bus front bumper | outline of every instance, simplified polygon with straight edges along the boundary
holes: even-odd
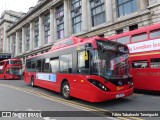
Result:
[[[103,91],[100,91],[95,94],[94,94],[90,97],[90,99],[91,97],[90,102],[102,102],[115,99],[121,98],[132,95],[134,90],[134,87],[130,88],[126,90],[114,92],[107,91],[109,92],[105,91],[107,92]]]

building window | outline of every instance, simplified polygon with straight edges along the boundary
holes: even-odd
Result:
[[[118,17],[124,16],[134,12],[138,11],[138,5],[137,0],[117,0],[118,15]]]
[[[50,13],[47,13],[44,17],[44,25],[45,35],[45,39],[44,43],[47,44],[51,42],[50,35]]]
[[[35,48],[38,47],[39,37],[39,20],[36,20],[35,22],[34,29],[35,27],[34,31],[35,35],[34,33],[35,42],[34,40],[35,44]]]
[[[117,31],[116,29],[116,34],[122,34],[123,33],[123,29],[118,29]]]
[[[57,7],[56,12],[56,17],[57,31],[58,39],[60,39],[64,38],[64,9],[62,4],[61,6]]]
[[[92,24],[92,26],[97,26],[98,25],[106,22],[106,21],[105,17],[106,19],[105,14],[105,5],[104,0],[90,0],[91,10]]]
[[[138,25],[136,23],[135,25],[129,26],[129,31],[132,31],[138,29]]]
[[[29,50],[30,48],[30,28],[29,24],[26,28],[26,50]]]
[[[82,25],[82,17],[81,4],[81,0],[72,0],[71,6],[72,6],[71,14],[72,16],[72,25],[73,33],[77,33],[81,31]]]
[[[20,36],[19,41],[19,53],[22,53],[22,29],[20,32],[20,35],[19,38]]]

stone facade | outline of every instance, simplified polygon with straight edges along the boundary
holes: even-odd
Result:
[[[8,38],[7,37],[7,32],[6,34],[7,29],[11,26],[17,21],[18,21],[21,16],[25,14],[21,12],[17,12],[10,10],[6,10],[1,14],[0,23],[0,52],[1,52],[5,53],[10,51],[9,49],[10,43]]]
[[[14,52],[14,57],[26,58],[26,57],[34,55],[48,51],[55,42],[67,37],[72,36],[76,36],[89,37],[97,35],[103,36],[105,37],[116,34],[117,29],[123,32],[129,31],[134,25],[138,27],[135,29],[145,26],[157,23],[159,22],[160,14],[160,0],[128,0],[133,2],[137,1],[138,2],[131,7],[135,8],[128,14],[127,11],[120,13],[118,11],[118,0],[76,0],[81,2],[81,4],[77,3],[73,0],[39,0],[37,4],[33,8],[29,10],[27,14],[23,17],[15,24],[7,30],[7,35],[8,41],[7,43],[9,47],[8,52]],[[101,24],[99,24],[100,20],[96,21],[94,14],[99,11],[94,11],[96,4],[102,5],[101,12],[102,16],[101,16]],[[79,15],[81,20],[77,23],[73,14]],[[22,31],[22,41],[20,38],[19,31]],[[92,3],[90,2],[94,2],[95,6],[91,9]],[[26,29],[29,24],[29,35]],[[79,25],[80,22],[81,29],[75,27]],[[28,45],[30,49],[26,49],[26,45]],[[20,54],[19,52],[22,46],[22,51]],[[20,46],[19,42],[22,42],[21,47]],[[122,3],[123,9],[124,11],[125,9]],[[75,9],[74,5],[79,7],[76,8]],[[79,31],[76,34],[75,31]],[[15,50],[11,49],[15,47]],[[72,22],[75,20],[75,23]]]

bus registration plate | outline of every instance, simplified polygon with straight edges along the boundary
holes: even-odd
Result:
[[[122,94],[118,94],[117,93],[116,98],[120,98],[125,96],[124,93]]]

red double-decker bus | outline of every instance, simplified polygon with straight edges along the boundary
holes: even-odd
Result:
[[[120,43],[115,42],[111,41],[108,41],[104,38],[97,37],[89,38],[84,38],[73,37],[66,39],[59,42],[55,43],[50,51],[42,54],[31,57],[26,60],[26,66],[24,74],[24,78],[25,82],[34,86],[38,86],[52,90],[61,93],[65,99],[70,99],[70,97],[74,97],[88,101],[93,102],[99,102],[114,99],[131,95],[133,92],[133,83],[132,79],[129,74],[128,51],[129,53],[128,47]]]
[[[16,59],[12,58],[13,59],[8,59],[1,61],[0,62],[0,79],[11,79],[9,80],[17,79],[21,79],[22,75],[22,61],[20,59]]]
[[[160,91],[160,24],[155,24],[150,26],[149,26],[138,29],[133,31],[125,32],[125,33],[109,37],[108,39],[110,40],[117,41],[124,44],[127,44],[129,48],[130,52],[130,58],[131,74],[132,74],[135,85],[135,89],[143,90],[156,91]]]

